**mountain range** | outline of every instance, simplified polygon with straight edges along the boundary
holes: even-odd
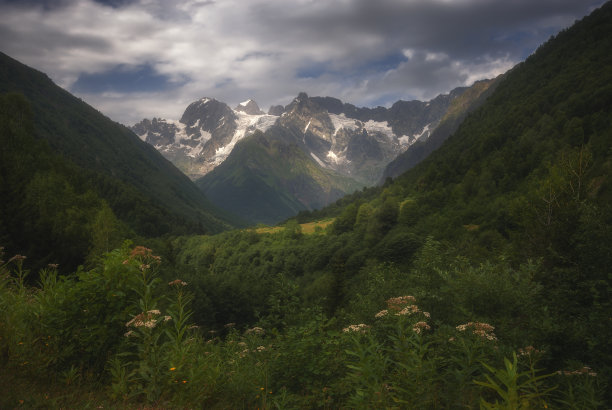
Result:
[[[273,105],[266,115],[252,99],[242,102],[232,109],[226,104],[211,98],[203,98],[190,104],[179,121],[157,118],[145,119],[131,128],[139,137],[152,145],[197,183],[214,204],[252,222],[275,223],[299,211],[320,208],[357,189],[378,183],[381,177],[400,175],[397,170],[406,170],[433,150],[421,147],[438,147],[467,113],[485,99],[486,92],[494,80],[483,80],[470,87],[457,88],[430,101],[398,101],[390,107],[360,108],[331,97],[311,97],[302,92],[285,107]],[[263,132],[245,145],[238,144],[257,130]],[[407,167],[397,155],[409,155]],[[270,144],[277,148],[284,144],[284,149],[269,150]],[[432,143],[427,144],[431,135],[436,135]],[[387,171],[390,162],[394,167]]]

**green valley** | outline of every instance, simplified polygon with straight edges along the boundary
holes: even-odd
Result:
[[[79,121],[83,134],[60,128],[45,133],[45,105],[36,94],[3,94],[0,105],[2,214],[0,241],[6,241],[0,271],[0,408],[226,408],[560,409],[607,409],[612,405],[612,253],[612,3],[608,2],[548,41],[525,60],[481,90],[456,101],[455,109],[443,121],[449,134],[426,158],[411,157],[409,170],[377,187],[360,189],[336,174],[318,167],[304,150],[287,142],[276,126],[242,139],[224,162],[197,182],[207,197],[231,198],[222,208],[246,219],[285,220],[277,226],[230,229],[231,218],[209,206],[208,200],[173,168],[163,168],[160,155],[117,125],[105,124],[135,146],[136,170],[114,162],[86,167],[96,156],[77,158],[70,145],[45,135],[89,135],[90,120]],[[52,257],[70,257],[74,251],[73,265],[86,258],[90,263],[65,273],[52,264],[35,271],[29,257],[53,264]],[[291,192],[296,184],[322,201],[309,203]],[[64,240],[75,245],[68,251],[56,250]],[[250,208],[265,209],[269,200],[268,214],[253,215]],[[153,213],[141,224],[140,211]],[[332,196],[338,200],[318,210]]]

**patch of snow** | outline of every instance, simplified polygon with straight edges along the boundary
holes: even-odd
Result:
[[[344,113],[340,114],[328,114],[331,120],[335,130],[333,135],[335,136],[340,129],[344,129],[351,131],[364,127],[369,133],[379,133],[384,135],[391,139],[395,136],[391,128],[387,122],[379,122],[372,120],[363,123],[358,120],[351,118],[347,118]]]
[[[202,105],[203,105],[209,102],[210,101],[212,100],[208,98],[203,98],[199,101],[201,106]]]
[[[391,141],[395,136],[391,128],[388,124],[388,122],[379,122],[372,120],[370,120],[364,123],[364,128],[370,133],[380,133],[387,136]]]
[[[322,167],[326,167],[325,163],[318,158],[314,153],[310,152],[311,157]]]
[[[330,162],[332,162],[337,165],[346,164],[350,163],[350,161],[346,159],[346,153],[347,149],[345,147],[345,150],[339,153],[335,153],[335,152],[331,150],[327,153],[327,157]]]
[[[209,139],[210,140],[212,136],[210,132],[203,130],[200,131],[201,137],[199,138],[202,143],[206,143]]]
[[[311,124],[311,120],[310,119],[308,123],[304,129],[303,133],[305,134],[306,133],[308,129]]]
[[[141,140],[146,142],[146,139],[148,135],[148,131],[144,132],[146,133],[141,134],[137,134],[137,135]]]
[[[431,124],[432,123],[425,125],[423,129],[420,134],[415,134],[414,137],[416,140],[420,139],[424,139],[428,138],[431,133],[429,129]]]
[[[329,116],[331,120],[334,127],[334,137],[340,129],[352,130],[360,128],[360,123],[358,120],[346,117],[344,113],[339,114],[331,114],[330,112]]]
[[[199,117],[192,127],[199,127],[200,125],[200,120]]]
[[[247,100],[243,102],[242,102],[238,105],[245,107],[253,100],[250,99],[248,100]]]
[[[277,116],[265,114],[261,115],[252,115],[239,111],[234,111],[237,117],[237,127],[230,142],[226,145],[217,149],[212,162],[217,165],[224,161],[231,152],[238,141],[244,138],[247,134],[256,130],[266,131],[269,128],[275,123],[278,117]]]
[[[398,137],[399,144],[402,146],[407,146],[405,147],[412,145],[412,144],[414,141],[414,137],[406,136],[407,135],[402,135],[399,139]]]
[[[173,143],[176,143],[182,139],[187,139],[188,137],[186,131],[186,125],[176,120],[166,120],[167,123],[175,126],[176,130]]]

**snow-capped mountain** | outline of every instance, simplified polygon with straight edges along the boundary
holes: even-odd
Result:
[[[410,101],[398,101],[390,108],[359,108],[330,97],[309,97],[304,93],[300,93],[285,109],[277,124],[286,129],[307,149],[308,153],[320,166],[334,170],[343,175],[348,176],[365,185],[374,185],[381,176],[386,165],[416,142],[426,140],[445,113],[451,101],[463,92],[464,88],[454,90],[450,94],[438,96],[430,102]]]
[[[186,109],[180,120],[174,120],[155,118],[151,120],[145,119],[131,128],[143,140],[151,144],[191,178],[195,179],[207,173],[225,160],[237,142],[256,129],[264,131],[274,124],[278,116],[268,115],[261,111],[255,101],[249,100],[238,105],[235,109],[231,109],[228,105],[211,98],[203,98],[190,104]]]
[[[159,119],[143,120],[131,128],[143,140],[151,144],[191,178],[196,179],[206,174],[224,161],[239,141],[256,130],[266,131],[275,124],[281,133],[303,149],[318,165],[354,179],[364,185],[373,185],[378,181],[387,165],[415,142],[426,140],[445,114],[452,100],[462,93],[466,88],[458,88],[448,94],[439,96],[429,102],[413,101],[398,101],[392,107],[360,108],[331,97],[310,97],[302,92],[286,106],[272,106],[266,115],[254,101],[250,99],[239,104],[233,109],[226,104],[211,98],[204,98],[189,104],[180,120]]]

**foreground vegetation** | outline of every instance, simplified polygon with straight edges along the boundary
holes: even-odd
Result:
[[[279,276],[277,287],[270,292],[259,320],[247,326],[229,322],[218,328],[195,326],[193,305],[194,285],[163,271],[159,257],[146,247],[127,245],[106,255],[97,269],[59,278],[53,265],[40,273],[39,286],[24,286],[23,256],[14,257],[0,267],[2,375],[2,407],[139,407],[146,403],[157,407],[252,408],[445,408],[449,407],[520,408],[597,408],[604,404],[605,379],[596,369],[579,362],[551,363],[550,347],[536,344],[551,324],[538,300],[542,290],[533,280],[538,267],[530,263],[514,271],[502,261],[474,268],[464,265],[444,271],[439,244],[429,240],[418,254],[409,276],[386,264],[364,269],[364,279],[346,308],[330,319],[317,305],[303,302],[296,288]],[[496,321],[482,322],[486,316]]]

